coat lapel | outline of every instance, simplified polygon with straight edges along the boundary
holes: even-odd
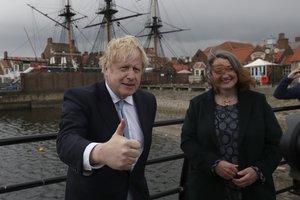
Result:
[[[105,83],[106,82],[102,81],[97,84],[97,97],[98,101],[97,106],[98,111],[100,114],[104,122],[107,126],[112,134],[114,133],[120,121],[120,119],[119,118],[113,102],[105,85]]]
[[[239,99],[238,101],[239,119],[239,130],[238,145],[240,145],[243,140],[246,130],[248,121],[251,113],[251,109],[252,105],[250,98],[247,92],[243,93],[239,93],[238,98]]]
[[[203,118],[207,120],[206,124],[208,129],[211,130],[211,134],[210,135],[213,141],[216,146],[218,145],[218,141],[215,130],[215,126],[214,122],[215,118],[215,108],[216,104],[215,103],[213,90],[212,89],[207,93],[206,100],[206,101],[203,106],[204,106],[204,113],[203,113],[205,117]]]

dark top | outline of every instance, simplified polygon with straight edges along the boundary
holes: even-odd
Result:
[[[230,105],[226,106],[216,105],[215,118],[216,136],[218,140],[219,149],[221,156],[221,160],[225,160],[229,162],[234,164],[238,164],[238,144],[237,146],[239,129],[238,124],[239,124],[238,119],[238,112],[237,105]],[[225,184],[225,196],[226,200],[241,200],[241,190],[230,181]]]
[[[238,123],[239,131],[237,143],[238,147],[238,160],[239,170],[254,166],[258,167],[266,178],[264,184],[259,180],[247,187],[241,188],[242,200],[276,200],[276,194],[272,174],[280,162],[282,157],[280,153],[279,143],[282,133],[281,129],[275,116],[264,95],[260,93],[252,91],[238,92],[238,101],[237,105],[238,113]],[[218,140],[216,136],[215,115],[216,105],[214,99],[214,92],[211,90],[192,99],[188,108],[182,129],[181,140],[181,147],[187,157],[189,165],[187,188],[189,200],[207,199],[214,200],[225,200],[225,187],[226,181],[220,177],[215,175],[211,171],[211,166],[218,160],[222,158]]]
[[[216,107],[215,114],[215,118],[216,136],[218,140],[219,148],[222,160],[225,160],[234,164],[238,164],[238,150],[237,146],[238,136],[238,112],[237,107],[236,105],[224,106],[217,105]]]
[[[296,99],[300,100],[300,83],[297,83],[296,85],[289,88],[288,87],[293,81],[293,79],[291,79],[286,76],[280,81],[280,82],[274,92],[273,96],[278,99]]]
[[[83,176],[83,154],[86,147],[92,142],[98,142],[102,143],[109,140],[117,128],[120,121],[114,104],[105,85],[104,81],[102,81],[86,87],[69,89],[65,93],[61,121],[59,127],[60,128],[57,139],[57,151],[61,160],[68,165],[68,169],[66,187],[66,200],[107,200],[126,200],[129,189],[134,200],[146,199],[150,198],[144,171],[151,144],[152,132],[156,110],[156,100],[153,94],[140,90],[136,91],[133,97],[144,136],[144,149],[135,166],[131,172],[115,170],[107,166],[94,170],[90,176]]]

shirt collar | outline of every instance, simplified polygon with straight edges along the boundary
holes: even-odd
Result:
[[[114,104],[115,104],[121,100],[111,89],[105,80],[105,84],[108,91],[111,97]],[[124,99],[123,100],[129,104],[132,105],[134,105],[133,100],[132,94],[131,96],[128,96]]]

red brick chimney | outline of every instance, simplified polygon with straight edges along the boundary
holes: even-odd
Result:
[[[285,38],[285,34],[284,33],[280,33],[278,37],[277,43],[277,47],[281,49],[287,49],[288,47],[288,38]]]

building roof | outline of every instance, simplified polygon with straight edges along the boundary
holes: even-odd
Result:
[[[207,57],[211,50],[225,50],[230,52],[237,56],[239,60],[243,63],[244,63],[253,51],[255,48],[252,44],[248,43],[245,43],[228,41],[219,45],[211,47],[209,47],[204,50],[204,53]]]
[[[291,55],[287,56],[283,63],[283,65],[291,65],[291,60],[293,56],[294,55]]]
[[[283,58],[285,56],[285,52],[286,51],[283,50],[279,51],[279,52],[275,54],[275,63],[279,63]]]
[[[188,65],[178,64],[173,64],[173,68],[177,71],[175,72],[178,72],[182,70],[188,70],[189,68],[189,66]]]
[[[291,62],[300,62],[300,44],[296,49],[293,56],[292,55]]]
[[[205,68],[206,68],[206,64],[203,62],[196,62],[193,66],[194,69]]]
[[[0,67],[4,69],[7,68],[9,68],[12,67],[8,64],[10,63],[5,60],[1,59],[0,62]]]
[[[256,47],[251,46],[253,47],[245,47],[237,49],[232,50],[231,52],[239,59],[241,63],[245,63],[249,58],[249,57],[255,48]]]
[[[226,42],[225,42],[219,45],[206,48],[204,51],[205,55],[207,56],[212,49],[215,50],[220,50],[218,49],[229,51],[231,52],[236,49],[239,49],[247,47],[253,47],[253,45],[249,43],[245,43],[237,42],[228,41]]]

